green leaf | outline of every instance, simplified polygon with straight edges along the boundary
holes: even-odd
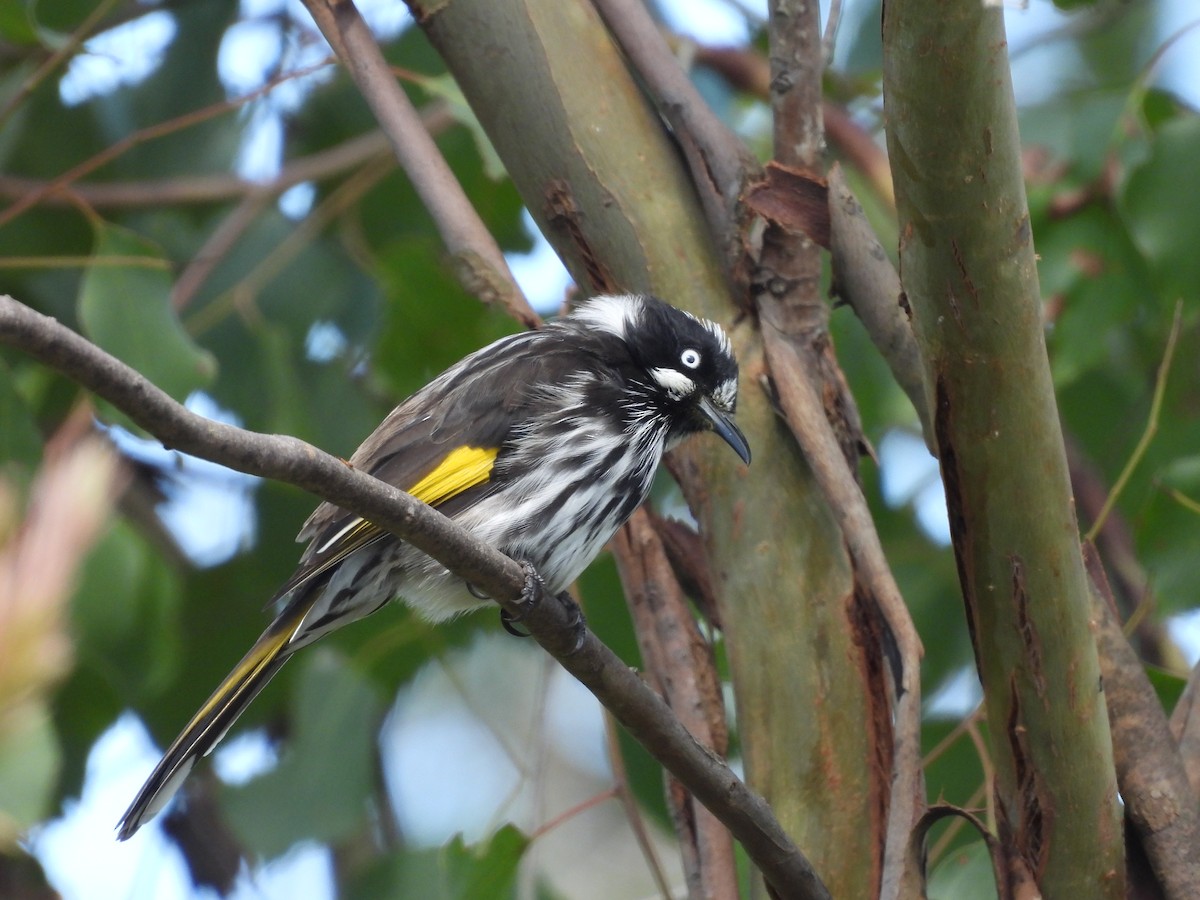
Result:
[[[1107,161],[1116,136],[1118,123],[1126,110],[1127,94],[1123,86],[1118,89],[1090,89],[1056,96],[1044,104],[1020,111],[1020,133],[1025,144],[1046,146],[1057,158],[1069,161],[1079,178],[1090,179],[1099,175]]]
[[[42,440],[34,418],[23,399],[17,392],[12,370],[0,358],[0,424],[0,463],[16,461],[25,465],[32,471],[41,457]]]
[[[483,162],[485,172],[491,179],[498,180],[505,178],[507,173],[504,165],[483,128],[465,98],[457,83],[450,74],[432,77],[424,76],[416,76],[415,81],[431,96],[445,101],[452,117],[469,130],[475,142]]]
[[[1184,492],[1193,491],[1200,487],[1200,455],[1177,458],[1158,472],[1158,480],[1165,485]]]
[[[107,669],[90,665],[87,660],[80,660],[57,690],[53,700],[55,725],[62,757],[62,769],[58,783],[58,798],[81,795],[86,773],[87,760],[96,740],[130,707],[126,698],[118,693],[108,679]]]
[[[9,170],[11,157],[17,150],[26,133],[26,126],[28,114],[28,105],[22,102],[10,110],[4,120],[0,121],[0,169]],[[8,109],[9,105],[25,90],[28,78],[36,70],[32,62],[22,61],[0,73],[0,109]],[[4,16],[0,12],[0,41],[3,41],[3,33],[5,29]],[[10,4],[0,0],[0,11]]]
[[[94,116],[106,124],[108,143],[128,136],[130,128],[156,127],[229,99],[218,73],[217,58],[227,30],[238,19],[238,0],[206,0],[202,3],[175,4],[169,9],[176,26],[178,36],[167,44],[154,74],[135,85],[97,98],[90,105]],[[226,114],[190,121],[186,127],[173,128],[151,140],[142,140],[115,159],[109,170],[116,176],[141,180],[153,176],[171,178],[184,174],[227,173],[233,168],[245,133],[245,118],[236,115],[237,106],[231,103]]]
[[[1155,280],[1168,301],[1178,297],[1194,298],[1200,281],[1200,254],[1196,253],[1195,236],[1200,233],[1200,204],[1195,203],[1188,186],[1194,182],[1200,153],[1200,117],[1193,115],[1174,120],[1163,125],[1152,145],[1149,158],[1131,174],[1121,190],[1120,201],[1131,234],[1154,270]]]
[[[27,4],[15,0],[0,0],[0,39],[15,45],[32,46],[38,44],[38,35],[30,18]],[[19,70],[24,71],[25,67],[21,66]]]
[[[1178,702],[1187,684],[1187,679],[1167,670],[1155,666],[1147,665],[1145,669],[1147,676],[1166,712],[1169,715]]]
[[[26,4],[27,14],[42,29],[51,29],[62,32],[60,39],[64,42],[70,37],[70,33],[95,11],[96,5],[95,0],[32,0]],[[51,47],[58,46],[53,43],[46,43]]]
[[[460,836],[437,850],[399,852],[382,860],[353,883],[347,895],[350,900],[371,900],[384,897],[420,897],[424,900],[502,900],[513,895],[519,862],[529,842],[514,826],[505,826],[486,843],[475,847],[467,847]]]
[[[1155,131],[1184,113],[1184,108],[1178,97],[1168,91],[1157,88],[1150,88],[1145,93],[1142,100],[1142,115],[1148,127]]]
[[[164,259],[157,247],[124,228],[105,224],[98,226],[94,262],[83,279],[79,301],[79,317],[85,334],[100,346],[137,370],[173,397],[182,400],[191,392],[208,384],[215,375],[216,368],[213,356],[195,344],[184,330],[170,302],[171,279]]]
[[[312,839],[335,843],[363,827],[375,785],[376,735],[383,711],[382,699],[371,681],[329,648],[320,647],[302,657],[301,669],[292,704],[292,737],[278,766],[258,779],[225,792],[225,808],[232,825],[245,844],[268,859],[279,855],[299,840]]]
[[[463,290],[439,261],[439,247],[432,238],[412,237],[395,243],[380,255],[380,273],[393,300],[388,307],[375,352],[375,368],[393,395],[403,396],[414,391],[463,356],[514,330],[511,320],[499,313],[485,308]]]
[[[997,896],[991,858],[983,841],[977,841],[958,851],[953,853],[937,865],[929,878],[928,889],[928,900],[994,900]]]
[[[179,665],[178,620],[181,588],[178,575],[155,548],[127,520],[119,519],[97,544],[82,566],[80,584],[72,603],[72,628],[78,642],[80,658],[102,672],[117,691],[135,701],[162,691],[176,673]]]
[[[1129,326],[1157,313],[1152,304],[1156,296],[1150,273],[1119,217],[1110,209],[1098,204],[1091,204],[1063,221],[1047,220],[1039,230],[1038,249],[1042,258],[1038,268],[1043,294],[1060,298],[1062,307],[1049,338],[1055,384],[1061,387],[1079,378],[1084,372],[1126,355],[1135,332]]]

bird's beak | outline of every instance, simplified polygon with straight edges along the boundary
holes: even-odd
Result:
[[[704,416],[711,424],[713,431],[718,435],[735,451],[745,464],[749,465],[751,460],[751,452],[746,438],[734,422],[730,415],[718,409],[708,396],[701,396],[699,403],[699,409]]]

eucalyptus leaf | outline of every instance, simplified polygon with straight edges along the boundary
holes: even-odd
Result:
[[[1196,287],[1200,282],[1200,254],[1196,253],[1195,236],[1200,233],[1200,207],[1185,186],[1194,183],[1200,154],[1200,117],[1192,115],[1166,122],[1159,130],[1149,158],[1131,174],[1121,190],[1120,200],[1131,234],[1153,268],[1157,282],[1166,299],[1172,301],[1178,297],[1196,298]]]
[[[193,391],[207,385],[215,375],[216,367],[213,355],[196,345],[184,330],[170,302],[171,280],[167,263],[157,248],[134,233],[118,226],[98,224],[94,257],[82,282],[79,300],[79,317],[86,335],[97,344],[134,368],[176,399],[182,400]]]
[[[459,836],[439,849],[400,851],[382,859],[352,884],[348,900],[372,900],[383,897],[420,897],[424,900],[501,900],[514,896],[518,866],[529,841],[514,827],[506,826],[495,833],[489,841],[476,847],[467,846]]]
[[[17,391],[12,370],[0,358],[0,423],[4,423],[0,430],[0,467],[7,460],[17,461],[32,471],[41,457],[42,440],[33,415]]]

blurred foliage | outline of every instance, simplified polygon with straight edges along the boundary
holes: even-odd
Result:
[[[225,197],[127,204],[92,202],[88,186],[141,184],[165,193],[195,176],[229,174],[261,117],[280,116],[284,166],[372,130],[371,114],[337,69],[284,81],[291,101],[268,92],[244,104],[229,95],[218,74],[217,53],[240,12],[234,0],[207,0],[168,7],[178,31],[149,78],[67,107],[58,89],[69,58],[42,72],[39,67],[95,9],[94,3],[59,2],[0,6],[0,167],[8,175],[51,180],[116,148],[122,151],[69,186],[79,189],[0,221],[2,290],[88,335],[180,398],[201,388],[250,429],[290,433],[346,457],[396,401],[464,354],[515,327],[465,294],[445,264],[436,231],[405,176],[376,162],[328,171],[311,183],[312,205],[297,216],[269,198],[191,293],[176,297],[180,277],[208,254],[208,242],[251,198],[248,186]],[[1046,46],[1074,66],[1052,95],[1022,111],[1030,205],[1046,305],[1046,330],[1064,426],[1111,486],[1147,424],[1150,398],[1176,303],[1182,302],[1183,328],[1156,435],[1116,506],[1133,536],[1153,619],[1197,607],[1197,515],[1169,491],[1200,500],[1200,328],[1200,206],[1191,197],[1200,153],[1200,116],[1146,76],[1161,42],[1153,28],[1158,4],[1061,3],[1081,8]],[[255,489],[253,541],[223,563],[202,569],[163,555],[161,538],[132,517],[115,519],[85,562],[70,614],[75,666],[54,690],[50,715],[28,725],[28,741],[0,755],[0,808],[46,809],[79,794],[91,744],[128,708],[136,711],[159,744],[167,742],[268,621],[262,607],[299,557],[291,540],[314,502],[294,489],[264,483]],[[482,845],[423,850],[385,841],[375,732],[391,699],[427,663],[498,623],[484,614],[433,629],[396,608],[345,630],[283,670],[236,727],[284,735],[278,766],[245,785],[222,788],[217,797],[235,833],[256,858],[271,859],[303,841],[334,847],[348,896],[508,897],[528,840],[507,826]],[[880,535],[925,644],[924,683],[928,695],[973,664],[952,557],[916,527],[911,504],[892,509],[883,501],[874,464],[866,460],[862,472]],[[439,145],[502,247],[515,253],[529,249],[519,197],[495,166],[439,61],[417,29],[406,29],[387,45],[415,102],[448,101],[456,123],[437,133]],[[81,395],[72,385],[8,349],[0,350],[0,477],[26,486],[39,459],[40,438],[53,432]],[[870,440],[916,425],[912,411],[849,309],[838,309],[831,325]],[[880,47],[877,5],[864,3],[840,38],[844,66],[829,76],[829,90],[870,132],[878,129]],[[926,731],[929,794],[958,804],[986,803],[979,750],[956,719],[930,718]],[[584,577],[580,592],[592,627],[633,666],[639,657],[611,563],[603,561]],[[931,897],[987,897],[992,889],[984,846],[964,828],[934,863]],[[706,73],[703,90],[757,148],[767,146],[769,125],[762,104]],[[654,822],[667,823],[660,771],[644,752],[622,737],[620,744],[633,793]],[[285,52],[267,70],[285,72],[314,62],[311,23],[277,12]],[[895,243],[887,205],[845,160],[889,250]],[[115,3],[95,31],[144,14],[139,5]],[[1153,672],[1166,704],[1179,693],[1179,672]],[[337,338],[323,351],[313,344],[320,331]]]
[[[986,845],[980,840],[976,840],[956,851],[932,870],[928,886],[928,897],[932,900],[993,900],[997,895],[992,870],[992,864]]]
[[[369,900],[382,897],[420,897],[432,900],[488,900],[512,895],[516,881],[516,864],[528,842],[517,830],[507,825],[480,847],[467,847],[459,837],[438,850],[400,852],[381,860],[351,885],[347,896],[353,900]]]

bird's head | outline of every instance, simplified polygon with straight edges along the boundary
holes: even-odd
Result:
[[[669,419],[668,441],[672,443],[704,429],[716,432],[748,465],[751,455],[747,441],[733,420],[738,390],[738,367],[728,336],[717,323],[701,319],[645,294],[595,297],[577,309],[575,315],[623,339],[636,369],[632,379],[638,390],[640,403],[647,403]]]

